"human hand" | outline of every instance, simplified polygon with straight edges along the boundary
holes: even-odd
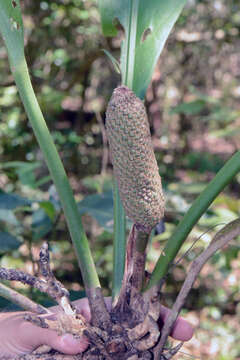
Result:
[[[85,351],[88,346],[88,342],[87,338],[83,336],[79,339],[75,339],[72,335],[68,334],[58,336],[55,331],[38,327],[23,319],[24,312],[18,312],[16,313],[8,313],[0,314],[0,337],[1,341],[0,346],[0,354],[5,357],[12,356],[16,356],[30,353],[39,346],[44,344],[64,354],[73,355]],[[171,334],[174,339],[182,341],[188,341],[193,335],[193,328],[187,321],[180,317],[179,317],[176,322]],[[88,322],[91,318],[90,310],[87,298],[84,298],[73,302],[81,314],[85,317]],[[160,322],[162,325],[171,311],[162,305],[160,317]],[[109,309],[111,308],[111,298],[105,298],[106,304]],[[51,308],[52,313],[56,313],[60,312],[60,308],[56,306]],[[43,317],[49,317],[49,315],[40,315]]]

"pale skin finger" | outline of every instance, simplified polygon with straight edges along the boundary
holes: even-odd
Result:
[[[187,341],[191,339],[193,335],[194,331],[194,329],[188,321],[181,317],[178,317],[170,335],[176,340],[183,341]],[[172,311],[164,306],[163,305],[161,308],[160,318],[160,322],[162,322],[162,325],[166,320],[167,317],[170,313]]]
[[[4,313],[0,314],[0,352],[1,356],[15,356],[30,353],[42,344],[48,345],[56,350],[65,354],[73,355],[85,351],[88,346],[88,340],[84,336],[81,338],[76,340],[72,335],[66,334],[62,336],[58,336],[56,332],[38,327],[23,319],[24,312],[19,312],[15,313]],[[171,336],[177,340],[186,341],[190,339],[193,335],[193,328],[187,321],[180,317],[177,320],[172,332]],[[90,321],[91,315],[87,297],[73,302],[81,314],[85,317],[87,321]],[[163,323],[166,319],[170,311],[167,307],[162,306],[159,323]],[[111,310],[111,297],[105,299],[106,304],[108,309]],[[61,311],[59,307],[55,306],[50,309],[54,313]],[[42,315],[46,317],[50,315]]]
[[[32,324],[24,320],[23,316],[27,312],[20,312],[18,313],[0,314],[0,355],[6,357],[26,354],[30,353],[41,345],[48,345],[52,348],[64,354],[74,355],[85,351],[88,346],[88,342],[87,338],[83,336],[79,339],[75,339],[72,335],[66,334],[62,336],[58,336],[56,332],[51,330],[41,328]]]

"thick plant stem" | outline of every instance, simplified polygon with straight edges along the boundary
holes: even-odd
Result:
[[[94,288],[90,289],[86,288],[86,292],[89,302],[89,304],[91,312],[91,323],[92,325],[106,330],[108,328],[111,326],[110,314],[109,313],[105,303],[101,288]]]
[[[145,232],[134,223],[128,238],[125,264],[124,275],[121,289],[118,299],[117,297],[113,303],[113,306],[115,309],[123,311],[127,298],[132,298],[136,293],[136,291],[139,292],[142,290],[145,274],[146,248],[150,234]]]
[[[133,248],[132,259],[130,259],[130,261],[132,269],[132,277],[131,282],[135,289],[140,292],[142,289],[144,283],[145,275],[146,250],[147,244],[149,239],[150,233],[147,233],[144,231],[138,226],[134,225],[133,227],[134,235]]]
[[[59,195],[71,236],[81,270],[85,286],[92,288],[96,288],[100,286],[99,280],[97,274],[88,243],[81,221],[77,206],[67,177],[61,161],[48,129],[34,93],[30,79],[27,66],[25,59],[23,59],[21,63],[15,68],[12,66],[13,75],[26,111],[41,149]]]
[[[240,150],[232,156],[217,174],[202,193],[199,195],[183,218],[168,241],[155,267],[150,280],[146,288],[146,290],[159,282],[166,274],[170,265],[173,261],[181,246],[194,226],[218,195],[240,170]]]

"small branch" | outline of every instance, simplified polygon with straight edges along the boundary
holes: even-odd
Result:
[[[0,296],[4,297],[5,299],[9,300],[19,306],[24,310],[39,314],[46,314],[51,312],[46,308],[39,304],[38,304],[31,300],[27,297],[21,294],[7,286],[1,283],[0,284]]]
[[[180,343],[175,347],[167,351],[169,352],[165,353],[164,352],[163,358],[164,360],[168,360],[172,359],[175,354],[177,354],[183,345],[183,342]]]
[[[208,261],[210,257],[214,254],[220,249],[226,245],[233,239],[240,234],[240,219],[236,219],[227,225],[215,235],[209,246],[195,259],[191,265],[185,280],[169,315],[162,329],[162,333],[161,338],[159,343],[155,349],[154,356],[155,359],[159,359],[162,352],[165,344],[173,326],[180,312],[191,289],[204,264]]]
[[[31,286],[41,291],[41,292],[48,293],[48,285],[45,281],[41,280],[36,277],[26,273],[20,270],[1,268],[0,269],[0,278],[4,280],[14,281],[18,281],[24,284],[30,285]]]
[[[41,247],[39,257],[39,268],[40,272],[48,286],[47,290],[46,288],[48,294],[59,304],[66,314],[70,315],[74,315],[74,311],[73,306],[70,302],[68,290],[56,279],[50,267],[50,263],[49,248],[47,242],[44,242],[42,246]]]

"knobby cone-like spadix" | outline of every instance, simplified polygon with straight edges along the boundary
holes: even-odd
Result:
[[[118,86],[113,93],[107,108],[106,117],[106,126],[114,172],[119,188],[120,196],[127,215],[134,223],[143,227],[148,231],[154,227],[161,219],[164,213],[164,199],[162,189],[161,181],[155,156],[153,150],[148,120],[145,108],[143,102],[129,89],[125,86]]]

